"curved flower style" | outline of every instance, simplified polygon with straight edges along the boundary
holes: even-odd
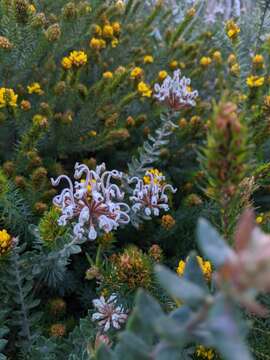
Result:
[[[195,100],[198,96],[198,90],[192,91],[190,86],[191,82],[190,78],[182,77],[180,80],[181,70],[176,70],[173,75],[173,79],[171,76],[167,76],[161,85],[155,83],[154,89],[156,93],[154,96],[156,98],[162,103],[164,103],[172,109],[176,111],[188,106],[195,106],[196,103]]]
[[[103,331],[108,331],[111,326],[116,329],[120,329],[121,325],[126,322],[128,316],[125,312],[122,306],[117,306],[117,296],[113,293],[106,302],[104,297],[102,296],[98,299],[93,300],[93,305],[98,311],[92,315],[92,321],[98,321],[99,326],[101,326]]]
[[[110,183],[112,179],[122,179],[122,173],[115,170],[107,171],[104,163],[97,167],[95,171],[89,169],[86,165],[77,163],[76,162],[74,178],[82,180],[76,182],[74,187],[69,177],[65,175],[61,175],[55,180],[52,179],[53,186],[57,186],[63,178],[68,181],[69,187],[62,190],[61,194],[54,197],[53,201],[54,205],[61,208],[62,214],[58,221],[59,225],[65,226],[68,221],[78,220],[73,229],[75,237],[81,239],[87,230],[89,240],[96,240],[98,228],[106,233],[118,228],[119,225],[129,223],[130,219],[128,214],[130,209],[128,205],[121,201],[124,197],[124,193],[120,191],[118,185]]]
[[[141,179],[137,177],[134,177],[129,180],[129,183],[136,181],[137,183],[130,200],[133,204],[132,209],[135,213],[142,212],[143,215],[150,216],[153,214],[155,216],[159,216],[160,210],[169,211],[168,201],[168,197],[165,193],[167,189],[174,193],[178,190],[173,188],[170,184],[166,184],[164,175],[156,169],[152,169],[145,172],[145,176]]]

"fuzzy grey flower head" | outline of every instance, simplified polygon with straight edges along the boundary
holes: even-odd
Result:
[[[111,183],[112,179],[122,179],[122,173],[115,170],[107,171],[104,163],[96,167],[96,170],[90,170],[86,165],[77,163],[75,166],[75,171],[74,178],[81,181],[76,181],[74,186],[68,176],[64,175],[59,176],[56,180],[51,179],[53,186],[57,186],[62,179],[66,180],[70,186],[62,190],[61,194],[54,197],[53,204],[61,209],[62,213],[58,221],[59,225],[64,226],[69,222],[74,223],[73,231],[75,236],[80,239],[87,233],[89,240],[95,240],[99,231],[103,231],[107,233],[115,229],[120,225],[129,223],[130,219],[128,214],[130,209],[128,205],[122,201],[124,197],[124,193],[120,191],[119,187],[116,183]]]
[[[113,293],[107,300],[102,296],[98,299],[93,300],[93,304],[97,311],[92,316],[92,321],[98,321],[98,325],[101,327],[104,332],[108,331],[111,327],[116,329],[120,329],[121,325],[126,322],[128,316],[122,306],[117,305],[117,296]]]
[[[196,105],[196,101],[195,101],[198,96],[198,90],[192,91],[190,85],[192,81],[188,78],[184,77],[180,78],[181,74],[181,70],[176,70],[173,75],[173,79],[171,76],[167,76],[161,85],[157,84],[154,85],[155,94],[154,96],[159,102],[164,103],[173,110],[177,111],[183,108]]]
[[[132,210],[136,213],[140,213],[144,217],[148,218],[152,215],[159,216],[160,210],[169,211],[168,198],[166,191],[168,190],[174,193],[178,190],[174,188],[169,184],[165,183],[165,176],[160,172],[156,169],[147,170],[143,179],[136,177],[130,178],[129,183],[136,182],[136,185],[130,200],[132,203]]]

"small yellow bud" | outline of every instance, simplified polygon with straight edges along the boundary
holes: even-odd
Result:
[[[237,61],[236,56],[234,54],[230,54],[227,61],[228,61],[228,65],[229,63],[230,65],[236,63]]]
[[[105,79],[109,79],[113,78],[113,73],[109,71],[103,73],[103,78]]]
[[[170,62],[170,65],[169,65],[172,70],[176,69],[178,65],[178,62],[175,60],[174,60]]]
[[[139,67],[135,67],[131,72],[130,76],[132,80],[133,79],[134,79],[142,77],[143,73],[143,69]]]
[[[222,63],[222,56],[220,51],[215,51],[213,54],[213,58],[215,62],[220,63],[218,64]]]
[[[147,56],[144,56],[144,62],[145,64],[149,64],[153,63],[154,59],[153,56],[149,55],[145,55]]]
[[[163,70],[159,72],[158,76],[159,80],[163,81],[168,75],[167,71]]]
[[[204,67],[208,67],[212,62],[211,58],[209,57],[205,57],[205,56],[201,58],[200,61],[200,65]]]
[[[102,33],[105,38],[112,38],[114,34],[114,30],[112,26],[110,25],[105,25],[103,28],[103,29]]]
[[[187,16],[190,17],[194,17],[196,13],[196,9],[193,7],[191,8],[187,11]]]

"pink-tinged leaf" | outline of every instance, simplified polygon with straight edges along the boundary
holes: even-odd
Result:
[[[247,209],[241,216],[239,220],[236,228],[235,237],[235,248],[237,252],[240,252],[246,249],[247,245],[250,240],[252,232],[255,226],[255,218],[254,211],[251,209]]]

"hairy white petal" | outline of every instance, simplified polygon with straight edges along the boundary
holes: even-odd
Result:
[[[103,296],[98,299],[93,300],[93,305],[99,310],[91,316],[92,321],[98,321],[98,324],[102,329],[105,332],[109,330],[111,325],[116,329],[120,329],[120,324],[125,322],[127,318],[127,315],[122,307],[116,305],[117,301],[117,294],[112,294],[106,302]]]
[[[191,79],[184,77],[180,79],[181,72],[178,68],[178,70],[174,71],[173,78],[168,75],[163,82],[161,86],[156,83],[154,87],[155,93],[154,97],[158,99],[161,102],[165,102],[169,106],[178,111],[181,107],[190,106],[195,106],[196,104],[195,100],[198,96],[198,90],[191,91],[190,87]]]
[[[130,211],[129,205],[123,202],[125,194],[116,183],[112,183],[112,179],[121,179],[124,175],[117,170],[107,171],[104,163],[96,167],[96,170],[90,170],[86,165],[82,164],[76,163],[74,177],[79,180],[75,182],[74,188],[70,179],[65,175],[60,176],[56,180],[52,180],[53,185],[58,185],[63,178],[69,182],[69,188],[63,189],[60,195],[54,197],[53,202],[57,207],[61,209],[62,213],[58,221],[60,226],[65,226],[69,221],[73,223],[73,227],[74,235],[81,239],[86,232],[90,240],[95,240],[97,236],[97,231],[101,230],[107,233],[118,228],[119,225],[124,225],[130,223],[130,218],[128,214]]]
[[[95,226],[91,226],[88,234],[88,238],[91,240],[95,240],[97,236],[97,233],[94,227]]]
[[[104,318],[104,314],[98,313],[94,313],[92,316],[92,321],[100,320]]]

